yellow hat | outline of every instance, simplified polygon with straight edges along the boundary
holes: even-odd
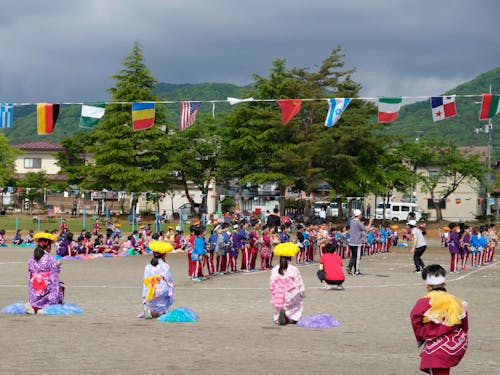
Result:
[[[287,243],[281,243],[275,246],[273,251],[276,256],[292,257],[296,255],[300,250],[298,246],[294,243],[290,242],[285,242]]]
[[[450,228],[447,226],[446,226],[442,228],[444,229],[442,230],[446,231],[450,231]]]
[[[397,230],[398,229],[398,225],[392,225],[392,227],[390,227],[394,230]]]
[[[173,246],[169,243],[161,241],[153,241],[149,243],[149,248],[154,252],[161,254],[165,254],[173,251]]]
[[[49,240],[53,242],[57,242],[57,236],[53,235],[55,234],[44,232],[38,232],[33,236],[34,240],[44,239]]]
[[[139,226],[139,229],[144,229],[144,227],[146,226],[143,225]]]
[[[120,226],[121,228],[121,224],[119,223],[115,224],[115,227],[119,228]]]

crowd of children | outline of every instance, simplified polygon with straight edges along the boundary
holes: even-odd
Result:
[[[498,238],[495,224],[484,225],[471,227],[464,224],[454,223],[450,223],[449,226],[444,227],[440,236],[442,246],[447,247],[450,253],[450,273],[457,273],[471,269],[476,269],[492,262],[494,258],[495,248],[498,242]],[[470,264],[467,263],[470,258]]]

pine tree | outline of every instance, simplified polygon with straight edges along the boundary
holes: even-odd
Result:
[[[166,169],[164,161],[167,150],[166,134],[168,130],[164,108],[160,105],[156,105],[155,125],[150,129],[139,131],[134,131],[132,125],[131,102],[158,101],[157,97],[152,93],[156,83],[149,70],[143,62],[144,58],[140,44],[136,41],[130,54],[123,61],[124,68],[117,74],[113,75],[116,85],[108,90],[112,97],[113,103],[106,105],[106,111],[104,116],[91,134],[92,142],[90,149],[96,164],[90,167],[89,175],[86,179],[86,186],[90,188],[132,192],[163,191],[168,189],[170,172]]]

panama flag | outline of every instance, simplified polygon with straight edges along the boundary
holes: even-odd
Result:
[[[132,110],[133,130],[135,131],[144,130],[150,128],[154,125],[155,113],[155,102],[133,102],[132,105]]]
[[[82,106],[80,122],[79,126],[83,128],[91,129],[97,124],[104,115],[105,111],[105,103],[97,103],[99,104],[87,105],[83,104]]]
[[[435,122],[449,118],[457,115],[455,100],[455,96],[454,96],[436,97],[431,97],[431,105],[433,121]]]
[[[485,120],[489,119],[493,117],[500,112],[500,107],[499,102],[500,96],[498,95],[487,94],[483,94],[481,105],[480,114],[479,120]]]
[[[287,99],[283,100],[278,100],[278,103],[281,108],[282,112],[282,123],[286,125],[300,110],[302,101],[299,99]]]
[[[383,97],[378,99],[378,117],[377,121],[380,123],[390,123],[398,118],[400,108],[402,104],[402,97],[396,98]]]
[[[350,102],[351,98],[333,98],[328,100],[329,106],[329,110],[325,122],[325,127],[330,127],[334,125],[340,118],[342,114]]]

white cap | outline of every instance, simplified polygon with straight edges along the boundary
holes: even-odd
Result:
[[[353,216],[358,216],[362,215],[362,214],[361,210],[357,209],[356,208],[353,212]]]
[[[178,231],[182,231],[182,227],[180,226],[176,226],[175,230]]]
[[[409,220],[407,224],[411,226],[412,226],[416,227],[417,223],[416,224],[416,220]]]
[[[425,281],[427,285],[439,285],[444,284],[446,280],[444,276],[438,275],[440,276],[428,275],[427,276]]]

